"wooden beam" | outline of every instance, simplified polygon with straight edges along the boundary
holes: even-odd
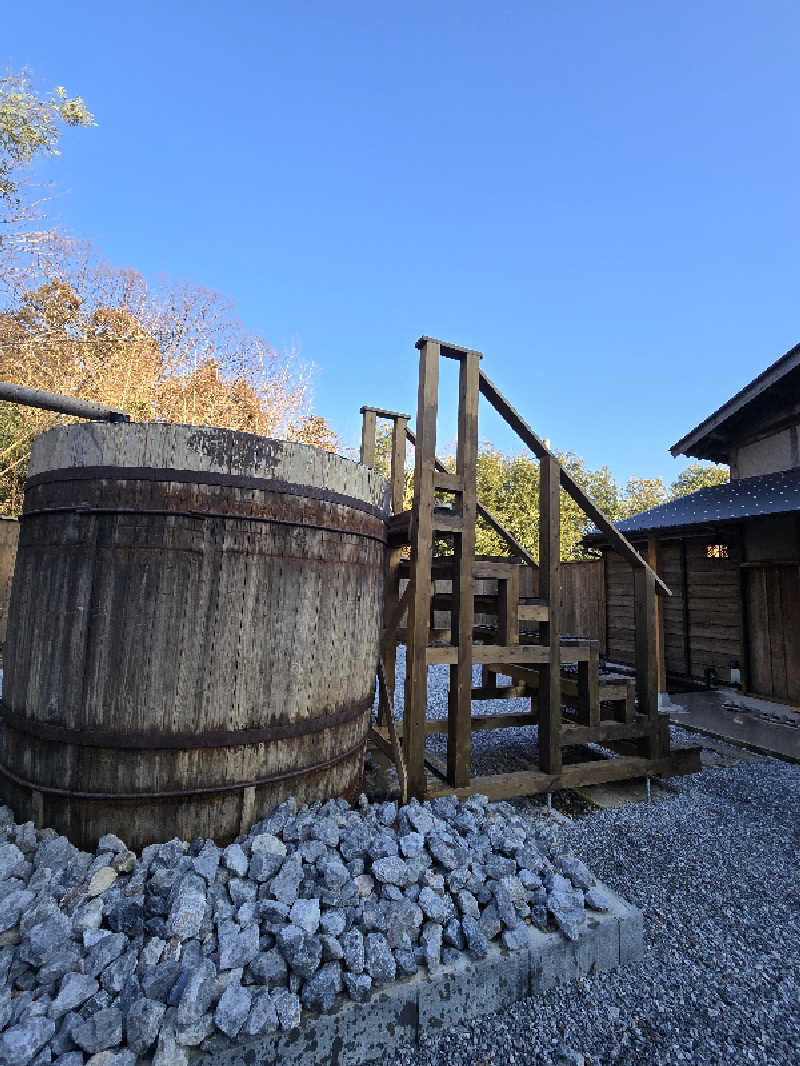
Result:
[[[518,617],[519,621],[548,621],[549,617],[549,608],[547,604],[542,603],[540,604],[521,604],[518,609]]]
[[[666,693],[667,689],[665,664],[664,637],[663,604],[661,599],[657,597],[655,606],[656,618],[656,633],[655,646],[658,693]],[[656,574],[658,571],[658,544],[657,537],[653,534],[649,534],[647,540],[647,563]]]
[[[540,460],[539,546],[540,568],[540,596],[549,605],[549,617],[547,623],[540,623],[540,633],[547,656],[541,668],[540,686],[536,697],[539,717],[539,765],[545,774],[558,774],[561,768],[560,732],[561,728],[560,609],[560,463],[549,453]]]
[[[477,504],[477,516],[484,522],[519,556],[531,567],[538,569],[538,562],[514,537],[493,514],[480,504]]]
[[[606,516],[600,510],[564,469],[560,468],[559,473],[561,485],[584,512],[608,538],[617,551],[627,559],[634,567],[643,567],[649,569],[646,562]],[[542,461],[553,456],[549,449],[513,407],[486,375],[481,370],[480,377],[480,391],[526,445]],[[670,590],[662,580],[656,577],[657,586],[662,594],[671,595]]]
[[[500,687],[496,685],[481,685],[472,689],[472,700],[477,701],[493,699],[500,699],[500,700],[524,697],[530,694],[528,687],[525,683],[504,686]]]
[[[367,408],[362,408],[362,432],[360,454],[360,463],[367,466],[374,467],[376,454],[376,418],[375,411]]]
[[[467,786],[471,776],[471,705],[473,646],[474,598],[473,563],[475,551],[476,487],[476,468],[478,445],[479,364],[481,356],[478,351],[467,351],[461,358],[459,368],[459,393],[457,435],[456,472],[463,487],[456,499],[461,526],[460,533],[455,539],[455,565],[453,583],[454,607],[451,626],[458,646],[458,661],[450,670],[452,698],[448,718],[448,782],[455,787]]]
[[[538,645],[519,645],[511,647],[504,647],[500,645],[476,645],[472,644],[472,663],[491,663],[497,672],[509,674],[505,667],[508,665],[530,663],[542,663],[551,661],[549,648]],[[454,645],[432,646],[427,648],[427,661],[429,665],[454,664],[458,662],[458,647]]]
[[[360,413],[372,412],[378,417],[393,420],[403,420],[408,421],[411,416],[407,414],[371,406],[365,405],[360,408]]]
[[[435,458],[436,426],[438,406],[439,345],[431,341],[420,348],[417,417],[417,445],[415,452],[414,502],[411,525],[411,589],[409,601],[406,685],[404,715],[404,742],[409,794],[421,800],[424,796],[426,785],[424,761],[425,724],[427,701],[427,677],[431,587],[432,541],[432,522],[434,502],[433,474]]]
[[[392,510],[395,515],[402,512],[405,487],[406,428],[408,420],[406,416],[396,416],[393,422],[391,444],[391,457],[390,478],[392,498]]]
[[[559,774],[549,774],[534,770],[473,778],[468,788],[454,790],[438,785],[425,797],[431,799],[450,794],[463,799],[478,793],[488,796],[493,801],[513,797],[581,787],[587,785],[643,777],[667,777],[698,772],[701,768],[699,748],[677,749],[668,757],[655,760],[639,757],[622,757],[565,765]]]
[[[498,582],[498,610],[497,619],[499,643],[507,646],[519,644],[519,568],[515,566],[507,578]]]
[[[402,804],[406,804],[408,800],[408,776],[392,708],[388,703],[389,696],[386,676],[384,672],[383,664],[379,658],[377,671],[378,683],[379,705],[383,704],[391,745],[391,756],[398,774]]]
[[[568,722],[564,724],[561,737],[561,746],[580,746],[592,743],[598,743],[607,746],[618,745],[622,740],[639,739],[649,736],[651,729],[650,723],[645,721],[630,723],[622,723],[612,720],[605,720],[592,727]],[[526,712],[472,716],[471,725],[473,732],[507,728],[525,728],[539,724],[536,713]],[[447,719],[427,719],[426,724],[426,736],[447,733]],[[388,738],[388,731],[383,727],[381,731],[385,743]],[[402,737],[402,725],[397,730],[398,735]]]
[[[382,642],[386,642],[390,641],[394,643],[397,628],[408,606],[410,594],[411,585],[409,581],[401,597],[394,603],[390,610],[386,611],[384,628],[382,634]]]
[[[646,570],[638,569],[634,570],[634,599],[636,690],[639,712],[652,720],[658,720],[658,682],[656,644],[656,598],[654,577],[650,568]],[[658,757],[663,753],[651,750],[651,757]],[[658,738],[653,734],[653,747],[657,746]]]
[[[437,511],[433,513],[432,524],[432,530],[445,533],[462,533],[464,526],[464,520],[460,514],[450,514]],[[474,533],[472,538],[474,542]]]
[[[434,489],[452,492],[462,492],[463,481],[457,474],[445,473],[437,470],[434,475]]]
[[[590,646],[590,657],[585,661],[578,664],[577,684],[577,709],[581,721],[588,726],[595,727],[600,723],[600,691],[599,668],[599,654],[598,643],[593,641]]]

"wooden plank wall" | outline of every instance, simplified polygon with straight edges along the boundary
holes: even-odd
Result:
[[[633,571],[629,563],[614,552],[609,550],[604,553],[606,570],[605,579],[606,614],[607,633],[606,644],[608,658],[614,661],[632,665],[635,659],[634,636],[635,629],[634,618]]]
[[[741,544],[737,535],[717,535],[658,541],[657,572],[671,589],[672,596],[662,598],[665,660],[668,674],[703,678],[705,669],[713,666],[720,678],[729,678],[729,663],[734,660],[742,661],[741,604],[740,581]],[[608,550],[605,554],[606,568],[607,655],[611,660],[633,665],[634,660],[633,574],[629,564],[615,553]],[[708,545],[718,541],[725,542],[727,558],[708,557]]]
[[[702,678],[707,667],[713,666],[720,678],[729,679],[729,662],[742,659],[741,616],[741,595],[739,569],[741,561],[741,544],[739,538],[727,534],[716,537],[686,538],[689,637],[691,660],[691,676]],[[728,553],[726,558],[707,557],[707,547],[717,540],[725,543]]]
[[[603,560],[599,559],[561,562],[561,633],[580,636],[600,641],[600,653],[605,654],[606,636]]]
[[[747,567],[743,574],[749,637],[748,689],[756,693],[796,704],[800,704],[800,565],[764,565]]]
[[[661,603],[664,631],[664,654],[667,674],[686,675],[690,674],[690,650],[684,629],[686,602],[684,591],[683,568],[683,551],[680,541],[663,541],[657,545],[657,563],[658,573],[670,588],[672,593],[671,597],[661,597]]]

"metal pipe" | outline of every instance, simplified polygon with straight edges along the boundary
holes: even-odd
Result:
[[[91,420],[98,420],[112,422],[130,422],[130,416],[127,412],[101,404],[36,389],[29,388],[8,382],[0,382],[0,400],[62,413]]]

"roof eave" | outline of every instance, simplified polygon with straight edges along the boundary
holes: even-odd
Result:
[[[776,384],[788,373],[800,366],[800,344],[797,344],[731,398],[670,448],[670,453],[675,457],[680,454],[703,459],[708,459],[718,462],[727,462],[727,450],[721,451],[721,441],[709,442],[704,446],[703,442],[716,431],[720,431],[726,422],[764,392]]]

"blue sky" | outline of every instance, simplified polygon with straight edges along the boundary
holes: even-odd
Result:
[[[0,59],[14,69],[29,65],[41,91],[61,84],[84,96],[100,125],[63,136],[63,155],[45,168],[63,192],[55,208],[65,230],[93,241],[114,264],[189,278],[232,297],[246,326],[316,364],[314,407],[353,445],[362,403],[414,412],[416,399],[415,339],[425,333],[484,351],[484,369],[541,435],[616,474],[673,478],[685,462],[670,459],[668,447],[800,338],[798,311],[798,56],[800,7],[794,2],[736,0],[500,3],[221,3],[146,0],[130,6],[80,2],[15,5],[4,12]],[[482,414],[481,435],[507,451],[517,447],[491,409]],[[454,394],[442,392],[440,440],[453,435]]]

